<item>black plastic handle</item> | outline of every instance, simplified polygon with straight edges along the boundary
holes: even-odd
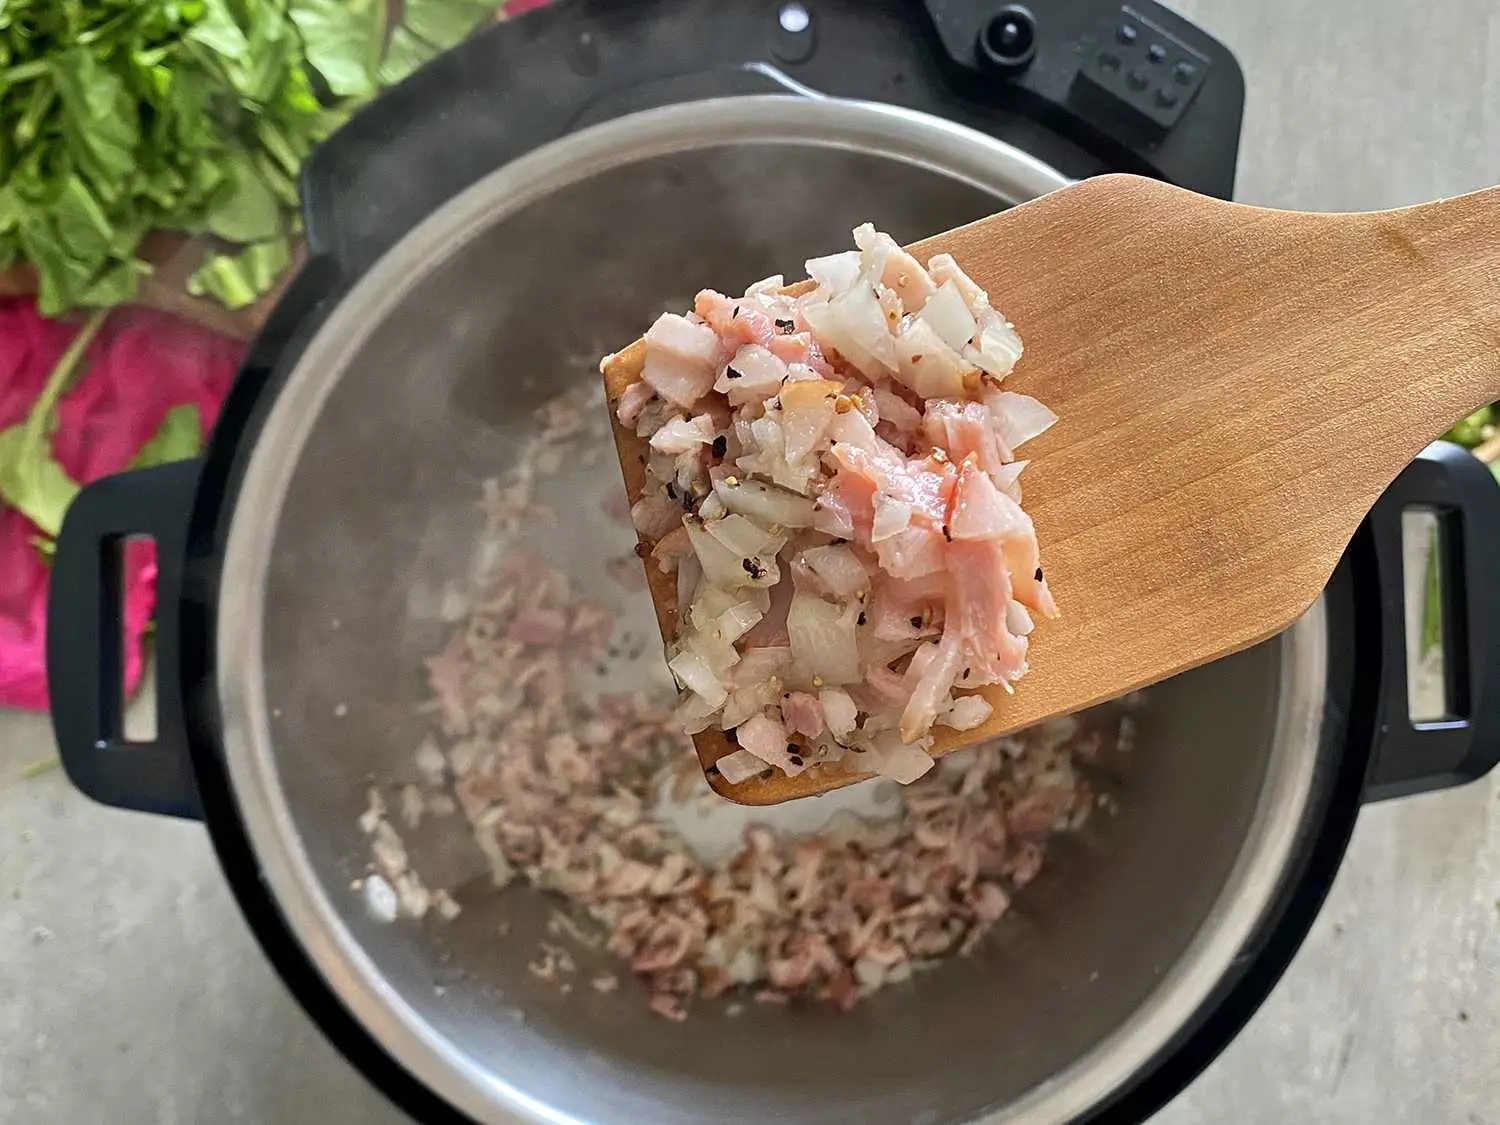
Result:
[[[51,581],[48,611],[47,664],[52,718],[61,759],[71,781],[85,794],[106,805],[201,820],[201,805],[189,754],[176,649],[188,523],[201,465],[190,461],[103,478],[85,488],[70,506],[58,540]],[[127,742],[124,737],[123,559],[126,542],[135,537],[154,538],[157,549],[157,736],[151,743]]]
[[[1455,444],[1440,442],[1428,447],[1387,490],[1369,517],[1378,570],[1383,657],[1379,725],[1364,800],[1375,801],[1459,785],[1480,778],[1500,763],[1500,486],[1488,467]],[[1432,721],[1413,721],[1408,700],[1407,643],[1403,514],[1412,508],[1432,511],[1440,528],[1440,632],[1447,698],[1446,715]]]

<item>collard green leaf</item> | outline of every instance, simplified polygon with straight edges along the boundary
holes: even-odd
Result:
[[[378,90],[378,71],[386,26],[386,8],[384,0],[291,0],[290,15],[300,34],[308,64],[319,74],[332,93],[340,97],[369,97]]]
[[[0,497],[24,515],[47,535],[54,538],[59,533],[66,510],[80,489],[48,452],[29,440],[24,422],[0,432]]]
[[[188,38],[205,46],[227,59],[239,63],[245,62],[250,55],[250,44],[225,0],[196,0],[202,5],[205,14],[187,34]]]
[[[55,538],[60,530],[65,511],[80,489],[52,456],[49,435],[57,403],[80,369],[89,346],[103,324],[104,313],[95,312],[80,328],[51,373],[25,421],[0,432],[0,499],[22,513],[48,536]]]
[[[219,253],[211,255],[188,281],[189,292],[197,296],[211,296],[231,310],[246,307],[270,290],[291,262],[292,254],[290,242],[284,237],[250,245],[234,254]]]
[[[439,49],[416,35],[404,25],[396,28],[392,34],[386,53],[379,70],[379,77],[384,85],[393,85],[402,81],[440,53]]]
[[[271,238],[281,231],[282,204],[263,177],[254,159],[247,153],[237,152],[230,155],[220,169],[226,179],[226,187],[207,216],[206,229],[218,237],[235,242],[247,243]]]
[[[135,163],[134,151],[139,139],[139,117],[137,103],[129,97],[118,75],[104,66],[86,49],[76,47],[61,54],[50,70],[65,111],[60,125],[74,163],[89,179],[93,188],[110,203],[123,196]]]
[[[493,18],[497,5],[484,0],[406,0],[403,11],[402,23],[412,34],[441,51],[454,47],[481,23]]]
[[[460,39],[494,10],[489,0],[404,0],[403,21],[382,61],[389,0],[0,0],[0,266],[24,258],[39,272],[39,306],[47,313],[133,298],[145,267],[138,261],[140,240],[153,228],[211,234],[234,244],[206,262],[194,284],[200,291],[237,302],[275,282],[266,271],[289,258],[284,234],[299,231],[298,177],[308,154],[378,90]]]
[[[52,212],[53,222],[58,242],[67,254],[84,266],[97,267],[110,254],[114,230],[103,208],[77,174],[67,177]]]
[[[203,449],[204,431],[198,407],[190,403],[169,408],[157,431],[129,462],[129,469],[148,468],[196,457]]]

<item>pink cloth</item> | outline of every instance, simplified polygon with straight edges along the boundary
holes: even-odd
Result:
[[[191,403],[197,406],[206,431],[212,427],[242,357],[243,345],[161,313],[131,308],[115,312],[92,344],[80,376],[59,404],[59,424],[53,443],[54,455],[73,479],[83,484],[124,469],[142,445],[156,433],[170,407]],[[39,530],[15,510],[0,506],[0,706],[46,709],[48,705],[45,668],[45,614],[50,570],[31,542]],[[24,420],[76,329],[41,317],[30,299],[0,300],[0,430]],[[125,631],[127,691],[134,692],[141,676],[141,636],[154,611],[156,565],[154,544],[133,543],[127,551]]]

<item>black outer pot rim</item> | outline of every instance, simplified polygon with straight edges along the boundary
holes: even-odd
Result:
[[[218,568],[243,469],[270,407],[308,342],[353,284],[316,257],[306,265],[258,339],[224,407],[204,463],[190,521],[179,640],[184,717],[206,824],[231,888],[262,948],[297,1000],[335,1046],[390,1099],[419,1121],[471,1122],[397,1064],[341,1003],[293,934],[263,882],[223,762],[216,682],[215,629],[218,611]],[[1353,653],[1380,651],[1379,640],[1356,626],[1379,620],[1372,549],[1360,536],[1325,594],[1331,637],[1349,640],[1329,645],[1329,677],[1319,769],[1298,849],[1293,852],[1277,899],[1228,975],[1167,1047],[1103,1107],[1080,1121],[1141,1122],[1178,1094],[1227,1046],[1274,987],[1310,928],[1337,871],[1356,820],[1368,768],[1380,687],[1378,656],[1362,666]]]

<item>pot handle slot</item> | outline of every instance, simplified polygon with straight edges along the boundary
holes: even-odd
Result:
[[[80,791],[105,805],[200,820],[202,814],[182,712],[182,685],[177,661],[178,621],[188,522],[201,468],[200,462],[188,461],[106,477],[86,487],[70,505],[57,543],[48,604],[47,665],[52,719],[60,757],[68,776]],[[129,741],[124,733],[124,558],[128,542],[147,537],[156,543],[156,732],[152,741]]]
[[[1375,550],[1383,644],[1378,727],[1363,799],[1373,801],[1455,786],[1483,777],[1500,761],[1500,484],[1487,466],[1458,446],[1441,441],[1426,448],[1381,497],[1369,519]]]

